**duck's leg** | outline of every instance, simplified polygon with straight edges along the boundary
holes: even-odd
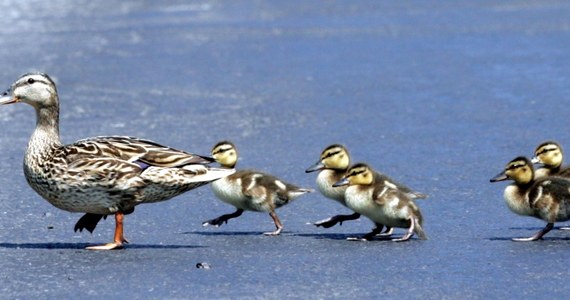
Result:
[[[394,230],[393,227],[386,226],[386,230],[382,233],[379,234],[380,237],[390,237],[392,235]]]
[[[376,222],[376,227],[370,232],[361,237],[348,237],[347,240],[352,241],[369,241],[373,239],[374,237],[375,236],[381,233],[384,226],[384,225],[377,223]]]
[[[524,242],[531,241],[535,241],[540,239],[547,233],[554,228],[554,223],[548,223],[544,228],[536,233],[532,236],[527,238],[514,238],[511,240],[516,241]]]
[[[279,235],[281,232],[283,228],[283,226],[281,222],[274,211],[271,211],[269,214],[272,218],[275,224],[276,228],[276,230],[272,232],[265,232],[264,235],[275,236]]]
[[[245,211],[241,209],[237,209],[234,213],[226,214],[214,219],[203,222],[202,225],[205,226],[212,225],[218,227],[225,223],[227,224],[228,220],[239,217]]]
[[[338,223],[340,226],[345,221],[355,220],[361,217],[359,213],[354,213],[350,215],[336,215],[332,217],[313,223],[316,227],[320,227],[329,228],[334,226]]]
[[[114,242],[103,245],[86,247],[87,250],[109,250],[120,249],[124,248],[123,243],[128,243],[128,240],[124,236],[124,231],[123,222],[124,216],[122,212],[117,212],[115,215],[116,226],[114,236]]]
[[[416,218],[411,218],[410,221],[410,226],[407,231],[405,235],[403,237],[395,239],[392,239],[392,241],[397,242],[402,242],[407,241],[413,236],[416,224]]]

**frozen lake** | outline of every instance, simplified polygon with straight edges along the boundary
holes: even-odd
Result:
[[[0,106],[0,284],[1,298],[265,298],[395,298],[399,299],[532,298],[568,298],[570,232],[552,230],[542,242],[514,243],[510,238],[528,236],[544,226],[544,222],[511,214],[501,198],[505,184],[487,182],[517,155],[529,155],[541,141],[553,139],[570,148],[567,98],[570,92],[570,3],[563,1],[370,1],[173,1],[166,5],[153,1],[7,1],[1,3],[0,34],[0,87],[6,88],[27,71],[44,71],[57,81],[61,104],[61,132],[64,143],[99,135],[131,135],[205,155],[218,140],[231,139],[241,152],[238,167],[264,170],[296,184],[314,188],[315,174],[304,174],[326,145],[339,142],[348,146],[354,162],[363,161],[419,191],[430,194],[430,199],[419,201],[429,240],[394,243],[386,241],[349,242],[346,237],[368,232],[373,224],[365,218],[325,230],[307,224],[348,210],[314,192],[277,211],[286,228],[280,238],[260,235],[274,227],[268,215],[249,212],[219,228],[202,227],[201,222],[235,210],[215,198],[208,185],[161,204],[142,205],[125,218],[126,235],[131,242],[124,251],[87,252],[83,246],[111,241],[114,226],[112,218],[102,222],[93,234],[72,232],[79,215],[58,210],[35,194],[27,185],[22,172],[22,158],[35,122],[34,111],[26,105]],[[196,264],[206,262],[212,269],[196,269]]]

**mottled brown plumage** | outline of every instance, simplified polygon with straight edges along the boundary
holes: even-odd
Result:
[[[207,167],[212,159],[160,145],[150,141],[129,137],[97,137],[81,140],[65,146],[60,142],[59,129],[59,100],[55,84],[49,76],[39,73],[23,74],[0,99],[0,104],[24,102],[34,107],[37,115],[37,124],[28,145],[24,160],[24,172],[29,185],[41,196],[56,207],[66,211],[88,213],[76,223],[75,230],[85,229],[92,231],[103,216],[115,213],[117,225],[114,242],[100,247],[90,247],[90,249],[109,249],[120,248],[126,240],[122,233],[122,214],[133,212],[135,205],[163,201],[222,177],[232,174],[234,170]]]

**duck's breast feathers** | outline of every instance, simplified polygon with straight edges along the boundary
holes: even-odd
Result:
[[[193,154],[165,146],[146,140],[131,137],[111,136],[109,137],[97,137],[81,140],[73,144],[65,146],[66,157],[73,159],[79,157],[109,157],[131,162],[141,163],[152,166],[165,167],[180,167],[191,164],[207,164],[214,161],[212,158],[204,156]]]

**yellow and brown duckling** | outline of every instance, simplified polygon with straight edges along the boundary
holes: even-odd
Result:
[[[372,168],[367,165],[362,163],[358,163],[351,167],[339,182],[335,183],[334,186],[341,186],[348,185],[345,194],[345,200],[348,207],[372,220],[376,226],[373,231],[365,235],[361,238],[350,238],[353,240],[369,240],[381,232],[383,226],[402,228],[408,228],[407,232],[403,237],[391,240],[394,241],[408,241],[415,233],[421,239],[428,239],[423,229],[423,218],[419,208],[408,195],[394,186],[381,179]]]
[[[317,189],[326,197],[334,200],[347,207],[344,194],[347,186],[333,187],[333,184],[339,181],[343,177],[350,165],[350,156],[347,149],[342,145],[336,143],[325,148],[322,152],[319,160],[305,171],[307,173],[319,171],[316,181]],[[317,227],[321,226],[325,228],[330,228],[337,224],[342,225],[343,221],[355,220],[359,218],[360,214],[355,212],[355,213],[347,215],[336,215],[326,219],[312,223]]]
[[[334,184],[342,179],[350,165],[350,156],[345,146],[338,144],[334,144],[325,148],[322,152],[318,161],[306,170],[307,173],[319,171],[316,181],[318,190],[326,197],[335,200],[344,206],[348,207],[345,200],[345,192],[348,186],[341,186],[333,187]],[[416,192],[404,185],[393,180],[384,174],[376,173],[378,180],[386,182],[385,184],[391,185],[403,192],[409,197],[413,199],[422,199],[427,198],[426,194]],[[356,213],[349,215],[338,215],[313,223],[317,227],[321,226],[325,228],[328,228],[348,220],[355,220],[359,218],[361,214]],[[389,227],[386,232],[391,232]]]
[[[510,161],[502,172],[489,181],[494,182],[509,180],[515,181],[506,187],[504,193],[504,198],[506,203],[510,210],[517,214],[525,216],[529,216],[541,219],[547,222],[546,226],[532,236],[527,238],[514,238],[513,241],[534,241],[540,239],[553,228],[555,222],[560,222],[570,220],[570,181],[560,177],[547,177],[536,179],[532,163],[528,158],[521,156]]]
[[[55,83],[48,75],[40,73],[29,73],[20,77],[0,99],[0,104],[9,104],[22,102],[30,105],[36,110],[37,120],[36,127],[29,141],[24,160],[24,171],[28,184],[42,197],[56,207],[71,212],[81,212],[86,213],[76,224],[75,231],[85,229],[92,232],[100,220],[108,215],[115,215],[116,226],[113,242],[104,245],[87,247],[93,250],[106,250],[122,248],[126,240],[123,234],[123,215],[132,213],[136,205],[168,200],[173,197],[208,183],[213,180],[232,174],[235,170],[207,166],[213,159],[163,146],[150,141],[129,137],[110,136],[89,138],[67,145],[61,144],[59,132],[59,100]]]
[[[275,236],[280,234],[284,227],[275,212],[276,209],[291,202],[293,200],[306,193],[312,192],[312,189],[306,189],[295,186],[268,174],[254,170],[240,170],[231,175],[218,180],[212,183],[212,189],[215,195],[223,201],[237,208],[235,212],[230,214],[226,214],[214,219],[204,222],[204,226],[210,225],[219,226],[233,218],[239,217],[245,210],[249,211],[268,212],[275,224],[276,230],[272,232],[266,232],[265,235],[270,235]],[[238,156],[237,150],[233,143],[226,141],[222,141],[215,145],[212,150],[212,155],[217,162],[224,167],[230,168],[234,168],[237,162]]]
[[[542,143],[535,149],[534,156],[531,161],[536,164],[541,164],[543,165],[535,170],[535,179],[542,178],[548,176],[559,176],[563,177],[570,178],[570,167],[563,167],[563,151],[561,145],[554,141],[548,141]]]

